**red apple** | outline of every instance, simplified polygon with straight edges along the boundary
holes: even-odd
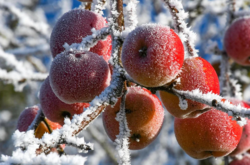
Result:
[[[161,86],[172,81],[176,77],[180,70],[182,66],[184,58],[184,48],[182,43],[180,39],[176,33],[170,28],[165,26],[149,24],[138,27],[128,35],[124,42],[122,50],[122,63],[125,69],[132,78],[137,82],[142,85],[149,87],[154,87]]]
[[[245,156],[241,159],[240,160],[236,159],[229,163],[229,165],[250,165],[250,157],[246,155],[247,156]]]
[[[158,99],[156,95],[151,94],[151,92],[145,89],[138,87],[129,87],[125,102],[126,114],[127,121],[129,129],[131,130],[129,140],[129,148],[134,150],[141,149],[145,147],[151,143],[157,136],[162,126],[164,117],[164,110],[159,99]],[[103,114],[103,121],[104,127],[110,139],[114,141],[119,133],[119,123],[115,120],[116,116],[120,109],[120,105],[121,100],[120,98],[114,107],[107,106]]]
[[[71,117],[75,114],[80,114],[82,113],[84,108],[88,107],[90,105],[87,103],[79,103],[67,104],[58,99],[52,90],[49,82],[49,78],[48,76],[42,85],[40,91],[40,102],[42,110],[45,116],[51,121],[60,123],[62,126],[64,123],[64,118],[66,117],[73,118]]]
[[[94,28],[98,30],[106,26],[106,20],[100,15],[90,11],[81,9],[74,9],[64,14],[58,21],[53,29],[50,39],[50,47],[53,57],[54,57],[58,54],[64,51],[63,45],[66,43],[70,44],[75,43],[80,43],[84,37],[85,37],[92,34],[91,29]],[[112,48],[111,42],[111,38],[109,35],[106,40],[100,41],[92,48],[89,50],[92,52],[102,56],[106,60],[104,61],[108,61],[110,57]]]
[[[231,156],[235,156],[239,154],[245,153],[246,151],[250,149],[250,120],[247,120],[247,124],[243,126],[243,130],[241,138],[239,143],[236,148],[230,155]],[[232,100],[233,104],[238,105],[236,104],[240,104],[242,107],[246,108],[250,108],[250,106],[245,102],[244,101]]]
[[[179,90],[188,91],[199,89],[201,92],[206,93],[211,92],[215,94],[219,94],[220,93],[219,82],[217,75],[211,64],[205,60],[199,57],[196,57],[192,58],[185,59],[182,69],[181,73],[176,77],[180,79],[180,82],[175,85],[174,88]],[[167,92],[161,91],[160,92],[160,96],[163,103],[167,110],[174,116],[178,118],[191,118],[196,117],[210,109],[211,108],[207,105],[194,101],[187,99],[188,106],[186,110],[182,110],[179,106],[179,98],[176,96]]]
[[[232,23],[230,27],[227,30],[224,37],[224,46],[227,53],[234,61],[241,65],[249,66],[250,64],[250,49],[249,45],[250,39],[250,17],[246,17],[244,18],[238,19]]]
[[[213,109],[196,118],[192,118],[184,119],[175,118],[174,127],[176,138],[179,144],[186,153],[192,157],[198,159],[205,159],[209,157],[219,157],[227,155],[233,151],[236,147],[240,140],[242,132],[242,127],[238,125],[236,121],[234,120],[224,112],[214,109]]]
[[[38,112],[39,108],[38,106],[31,106],[33,107],[29,107],[25,108],[25,110],[21,112],[21,113],[18,120],[17,124],[17,128],[20,132],[24,132],[27,131],[28,128],[36,116],[37,112]]]
[[[94,99],[94,97],[98,96],[110,83],[110,72],[109,67],[107,63],[103,58],[96,54],[91,52],[81,51],[76,51],[72,52],[68,51],[70,52],[65,52],[57,56],[54,60],[51,66],[50,73],[50,84],[53,91],[58,98],[62,101],[68,104],[83,102],[89,102]]]

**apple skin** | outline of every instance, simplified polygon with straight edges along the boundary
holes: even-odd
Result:
[[[54,57],[58,54],[64,51],[64,49],[63,45],[66,43],[70,44],[75,43],[81,43],[82,39],[88,35],[92,35],[91,29],[94,28],[98,30],[106,26],[106,20],[100,15],[90,11],[81,9],[74,9],[64,14],[57,22],[51,34],[50,41],[50,47],[53,57]],[[108,36],[106,40],[102,40],[98,42],[95,46],[90,49],[90,51],[99,55],[103,56],[103,57],[107,63],[111,55],[112,46],[111,43],[111,36]]]
[[[250,120],[247,119],[247,124],[243,126],[243,130],[241,138],[239,143],[236,148],[230,155],[231,156],[236,156],[236,155],[244,153],[250,149]],[[240,104],[242,107],[250,109],[249,103],[242,101],[235,100],[231,100],[233,104],[238,105],[236,104]],[[249,163],[250,165],[250,162]]]
[[[35,105],[35,106],[30,107],[26,107],[24,111],[22,111],[18,119],[17,125],[17,129],[21,132],[24,132],[28,130],[28,128],[36,116],[39,109],[39,107]]]
[[[128,73],[135,81],[144,86],[149,87],[156,87],[161,86],[172,81],[176,77],[180,70],[182,66],[184,59],[184,48],[182,43],[179,37],[173,30],[168,27],[160,25],[149,24],[138,27],[130,33],[126,38],[123,45],[121,58],[123,66]]]
[[[63,102],[59,99],[57,97],[52,90],[49,81],[49,77],[47,77],[41,87],[40,92],[40,97],[39,95],[41,107],[44,114],[49,120],[60,123],[62,126],[64,123],[64,119],[66,116],[72,118],[73,115],[82,113],[84,108],[86,108],[90,105],[87,103],[81,103],[67,104]]]
[[[229,165],[250,165],[250,157],[246,155],[247,156],[245,156],[240,160],[238,160],[236,159],[229,163]]]
[[[250,65],[250,59],[249,61],[250,55],[250,49],[249,45],[250,41],[250,17],[245,17],[247,18],[240,18],[233,22],[227,30],[224,37],[224,46],[227,53],[229,57],[230,57],[237,63],[241,65],[248,66]]]
[[[233,118],[229,116],[224,112],[214,109],[213,109],[196,118],[192,118],[184,119],[175,118],[174,127],[176,138],[179,144],[186,153],[190,156],[196,159],[205,159],[209,157],[219,157],[227,155],[233,151],[236,147],[240,140],[242,132],[242,127],[238,125],[236,121],[230,119]]]
[[[136,87],[128,87],[128,92],[126,96],[125,104],[127,121],[129,129],[131,130],[129,140],[129,149],[136,150],[141,149],[149,145],[157,136],[162,126],[164,117],[164,110],[159,99],[149,91],[140,87]],[[109,104],[106,108],[103,114],[103,121],[104,127],[108,136],[109,136],[112,141],[114,141],[119,133],[119,122],[115,119],[118,112],[119,113],[121,100],[120,97],[118,101],[113,108]]]
[[[106,61],[100,56],[94,53],[85,51],[76,51],[72,52],[68,51],[56,56],[51,66],[49,80],[50,78],[50,84],[53,91],[58,98],[62,101],[68,104],[83,102],[89,102],[93,100],[97,96],[108,86],[109,86],[111,78],[110,74],[110,70],[108,65]]]
[[[211,64],[202,58],[200,57],[196,57],[192,58],[185,59],[182,69],[181,73],[176,77],[180,79],[180,83],[178,83],[173,87],[176,89],[186,91],[190,91],[194,90],[198,88],[201,92],[206,93],[211,92],[219,95],[220,91],[219,84],[219,80],[217,75]],[[181,118],[193,118],[197,117],[203,113],[210,109],[211,108],[207,105],[194,101],[187,99],[188,106],[186,110],[182,110],[179,106],[179,98],[176,96],[167,92],[161,91],[159,91],[162,102],[170,114],[171,113],[174,117]]]

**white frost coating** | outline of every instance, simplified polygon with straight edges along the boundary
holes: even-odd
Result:
[[[68,156],[64,155],[60,156],[56,153],[51,153],[47,155],[44,154],[38,155],[35,154],[35,151],[32,152],[26,151],[25,152],[19,149],[17,149],[17,150],[13,152],[13,156],[11,157],[3,155],[1,157],[0,161],[5,161],[2,163],[0,163],[1,165],[18,164],[26,165],[35,164],[40,164],[59,165],[57,164],[64,165],[82,165],[85,163],[86,159],[86,157],[84,157],[77,155],[71,156],[73,155]]]
[[[214,106],[215,104],[215,108],[224,112],[225,112],[234,117],[238,117],[238,116],[250,118],[250,109],[245,108],[240,105],[234,105],[232,104],[227,100],[223,102],[223,97],[220,96],[212,93],[210,92],[206,94],[204,94],[198,89],[196,89],[192,91],[182,91],[175,89],[172,90],[178,95],[182,95],[187,99],[189,99],[194,100],[207,105]]]
[[[92,3],[91,10],[96,13],[99,14],[103,15],[104,14],[102,10],[104,10],[106,5],[106,0],[93,0]]]
[[[117,156],[118,161],[119,165],[130,165],[130,154],[128,146],[129,144],[130,131],[128,127],[127,119],[126,118],[125,105],[125,101],[126,95],[122,97],[120,109],[116,116],[116,119],[119,123],[119,135],[117,135],[114,143],[116,144]]]
[[[8,53],[13,54],[17,56],[30,56],[31,53],[33,55],[38,54],[44,52],[49,52],[50,50],[50,48],[48,44],[41,44],[43,45],[39,45],[35,47],[24,47],[13,49],[6,51]]]
[[[178,95],[179,100],[179,104],[178,104],[181,110],[186,110],[188,108],[188,104],[186,99],[184,99],[179,96]]]
[[[241,118],[241,120],[236,120],[236,118],[234,118],[232,119],[237,121],[237,125],[238,124],[241,126],[243,126],[247,124],[247,120],[245,118]]]
[[[76,49],[77,50],[83,50],[88,51],[97,44],[99,40],[105,40],[110,33],[110,29],[109,27],[105,27],[99,30],[95,30],[94,28],[91,30],[93,34],[91,35],[89,35],[83,38],[81,43],[74,43],[70,45],[69,46],[66,42],[63,46],[64,47],[66,51],[72,51]]]
[[[231,84],[231,85],[234,89],[234,93],[235,97],[236,98],[240,100],[242,100],[242,98],[241,85],[237,83],[239,82],[235,79],[231,78],[229,80]]]
[[[9,3],[5,0],[0,0],[0,5],[4,7],[8,8],[8,10],[17,16],[19,20],[19,24],[32,28],[44,35],[47,36],[49,35],[48,31],[49,25],[44,22],[36,22],[32,20],[29,16],[16,7],[11,3]]]
[[[126,8],[125,23],[125,29],[127,29],[131,31],[131,30],[135,29],[135,26],[136,28],[138,22],[136,12],[136,6],[138,2],[137,0],[128,0]]]
[[[24,62],[20,61],[18,61],[14,55],[4,52],[0,46],[0,59],[5,61],[5,65],[12,68],[13,70],[9,72],[8,72],[5,70],[0,68],[0,79],[4,80],[7,83],[11,83],[15,86],[15,90],[18,91],[22,91],[23,87],[27,84],[25,83],[19,83],[19,81],[26,80],[26,81],[39,80],[45,80],[48,75],[47,73],[40,73],[32,71],[29,67],[28,69]]]
[[[21,147],[37,144],[39,144],[39,139],[35,138],[34,131],[35,130],[30,130],[26,132],[21,132],[18,130],[16,130],[13,135],[12,138],[14,142],[14,146],[17,147]]]
[[[198,57],[198,50],[195,49],[195,45],[196,35],[189,27],[188,29],[186,22],[185,24],[185,20],[188,16],[188,13],[184,11],[184,9],[181,1],[179,0],[163,0],[163,1],[168,8],[173,17],[173,19],[175,22],[175,29],[182,41],[185,49],[185,58],[187,58],[191,56],[194,57]],[[193,48],[193,52],[190,52],[188,48],[189,47]],[[175,11],[170,8],[174,8],[179,11],[177,12]],[[175,15],[178,17],[177,19],[175,16]],[[188,40],[189,46],[187,43]]]
[[[239,80],[241,82],[248,84],[250,84],[250,79],[247,74],[248,74],[248,71],[245,69],[237,69],[233,72],[233,76]]]

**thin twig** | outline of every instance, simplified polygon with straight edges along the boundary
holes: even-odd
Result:
[[[115,141],[117,152],[118,161],[119,165],[130,165],[131,163],[129,150],[128,145],[129,147],[129,142],[130,130],[129,130],[127,121],[126,116],[125,103],[127,91],[126,81],[124,82],[123,93],[121,98],[120,111],[117,113],[116,118],[116,119],[119,123],[119,134],[116,139]],[[121,151],[123,152],[120,152]]]
[[[194,46],[194,38],[190,36],[192,35],[196,35],[189,29],[188,29],[186,24],[184,20],[187,16],[187,12],[186,14],[185,12],[181,3],[181,2],[178,1],[164,0],[163,1],[167,7],[168,7],[174,21],[175,28],[177,33],[178,33],[181,38],[185,48],[188,54],[188,57],[194,57],[198,56],[197,53],[197,51]],[[176,3],[180,3],[177,6],[176,5],[175,7]]]

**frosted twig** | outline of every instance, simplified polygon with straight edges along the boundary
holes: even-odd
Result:
[[[26,73],[21,73],[16,71],[12,71],[8,72],[5,70],[0,68],[0,80],[4,81],[8,83],[13,83],[11,84],[17,85],[23,83],[27,81],[43,81],[47,78],[48,74],[49,73],[41,73],[31,72],[27,71]]]
[[[20,83],[23,83],[27,81],[41,81],[45,80],[48,75],[48,73],[40,73],[32,71],[29,67],[28,69],[23,62],[18,61],[14,55],[9,53],[4,52],[0,46],[0,59],[1,59],[5,62],[5,66],[6,65],[12,69],[12,71],[8,72],[5,70],[0,68],[0,80],[4,81],[8,83],[11,83],[15,85],[16,89],[18,89],[18,85],[20,85]]]
[[[222,54],[220,69],[221,70],[220,79],[220,84],[221,94],[222,96],[233,97],[238,96],[240,97],[239,91],[238,89],[242,87],[236,86],[237,81],[232,79],[230,76],[231,76],[231,65],[229,61],[230,59],[227,55],[227,53],[223,53],[225,54]],[[234,13],[236,10],[235,6],[236,2],[235,0],[230,0],[228,6],[229,7],[228,12],[228,24],[230,25],[235,18],[234,15]]]
[[[50,48],[48,44],[42,44],[44,45],[39,45],[35,47],[28,47],[30,48],[26,47],[18,48],[5,51],[8,53],[13,54],[16,56],[20,56],[23,57],[33,55],[43,54],[45,52],[49,52],[50,50]]]
[[[66,44],[65,42],[64,47],[67,51],[69,50],[73,50],[75,49],[80,50],[84,50],[89,51],[89,49],[97,44],[99,40],[104,40],[106,39],[109,34],[110,36],[111,30],[109,27],[105,27],[99,30],[92,29],[93,34],[91,35],[89,35],[83,38],[81,43],[74,43],[70,45]]]
[[[138,22],[136,14],[136,6],[138,2],[137,0],[128,0],[126,8],[126,14],[127,12],[125,19],[126,31],[127,29],[131,30],[135,29],[135,26],[136,28]]]
[[[229,0],[228,9],[228,24],[230,25],[232,23],[235,18],[236,6],[235,7],[236,3],[236,0]]]
[[[90,143],[86,144],[86,143],[84,139],[85,138],[78,138],[74,136],[67,136],[69,137],[65,137],[61,139],[60,140],[58,144],[66,144],[77,148],[81,150],[86,151],[93,150],[93,144]]]
[[[36,22],[32,20],[29,16],[16,7],[11,3],[8,2],[4,0],[0,0],[0,7],[3,7],[8,10],[13,14],[19,19],[19,24],[29,27],[35,30],[36,32],[41,34],[47,38],[49,38],[48,28],[49,28],[48,24],[47,24],[43,22]]]
[[[118,161],[119,165],[130,165],[130,155],[128,147],[129,143],[130,131],[128,127],[128,125],[126,117],[125,106],[125,102],[127,91],[126,82],[124,82],[123,94],[121,98],[120,111],[117,113],[116,118],[116,119],[119,123],[119,135],[116,136],[115,145],[116,143],[117,156]]]
[[[174,85],[174,83],[173,83],[167,87],[165,86],[150,88],[152,87],[147,87],[141,86],[145,88],[146,88],[154,93],[158,90],[168,92],[182,98],[183,99],[188,99],[205,104],[210,106],[227,113],[231,116],[232,116],[238,119],[238,120],[246,121],[242,118],[240,119],[239,117],[245,117],[250,118],[250,109],[247,109],[238,105],[234,105],[232,104],[226,99],[226,101],[222,101],[226,98],[224,98],[216,94],[214,94],[210,92],[206,94],[202,93],[199,89],[197,89],[190,91],[184,91],[178,90],[173,87]],[[131,82],[136,83],[136,82],[127,75],[126,74],[126,79]]]
[[[185,50],[185,58],[190,57],[196,57],[198,56],[197,52],[198,52],[195,48],[194,41],[195,43],[196,34],[190,30],[191,29],[187,27],[187,25],[184,20],[188,17],[188,13],[185,12],[182,5],[181,1],[177,0],[163,0],[163,1],[167,7],[168,7],[173,19],[176,31],[181,39],[183,43]]]
[[[246,84],[250,84],[250,79],[248,75],[247,74],[247,70],[241,70],[243,69],[239,70],[240,69],[236,70],[233,72],[233,76],[241,82]]]
[[[103,15],[103,11],[101,11],[105,9],[106,1],[107,0],[93,0],[92,3],[91,10],[102,15]]]
[[[211,93],[204,94],[198,89],[191,91],[182,91],[172,88],[172,90],[168,91],[170,89],[167,89],[167,91],[175,94],[175,93],[180,95],[185,98],[188,99],[202,103],[210,106],[227,113],[229,115],[234,117],[239,120],[243,120],[244,116],[245,117],[250,118],[250,109],[247,109],[239,105],[236,105],[238,106],[232,104],[228,101],[223,101],[223,97],[220,96],[215,94]],[[240,116],[243,117],[243,118],[239,118]]]

